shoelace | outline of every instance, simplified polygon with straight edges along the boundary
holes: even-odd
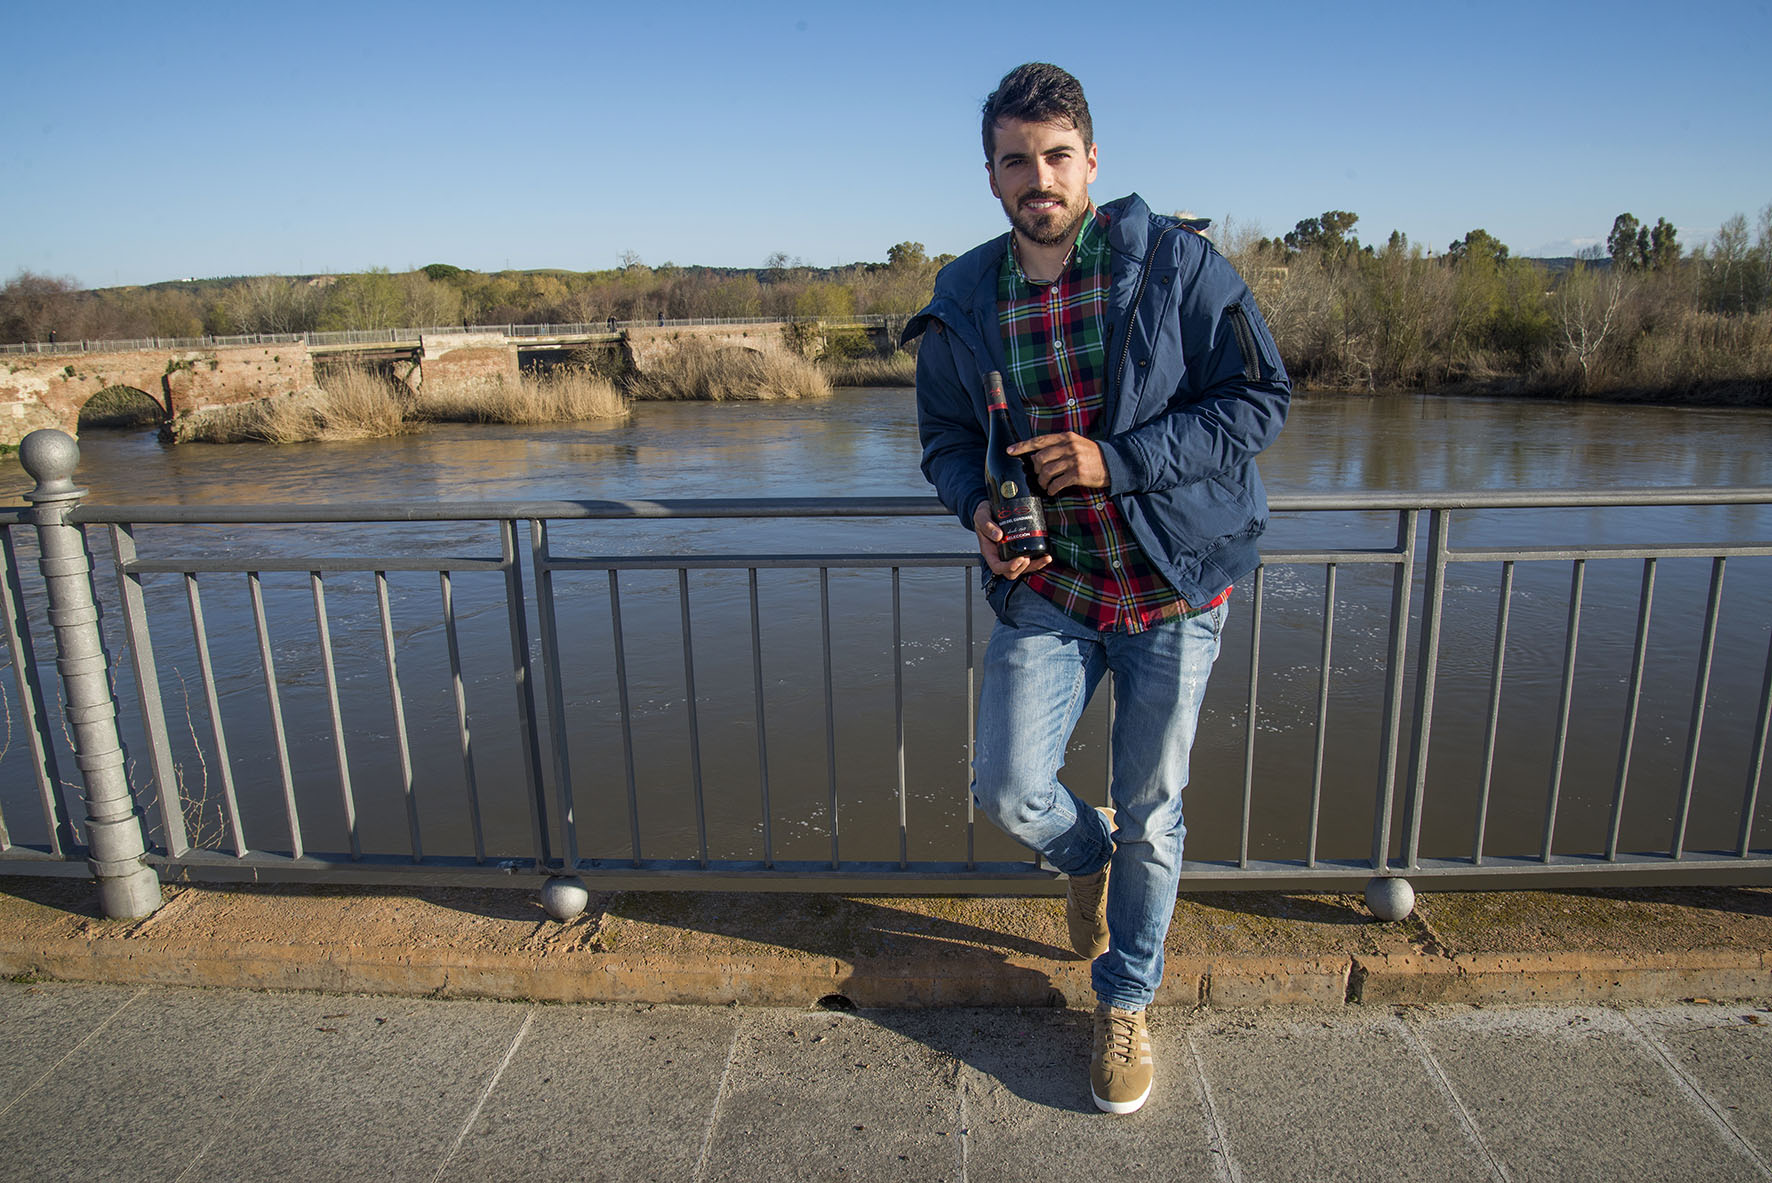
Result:
[[[1106,1023],[1104,1057],[1129,1065],[1133,1062],[1136,1024],[1132,1018],[1108,1014]]]

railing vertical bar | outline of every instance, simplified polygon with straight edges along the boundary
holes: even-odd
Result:
[[[1757,801],[1768,743],[1768,734],[1772,727],[1772,640],[1769,640],[1767,660],[1760,701],[1759,716],[1749,761],[1737,850],[1738,855],[1745,857],[1749,852]]]
[[[899,865],[902,870],[908,867],[908,829],[904,694],[903,681],[901,590],[900,568],[894,565],[891,569],[893,655],[898,822]]]
[[[409,825],[411,857],[414,862],[421,861],[423,856],[414,772],[411,759],[410,744],[398,672],[387,577],[385,571],[375,571],[374,575],[384,652],[384,663],[394,720],[394,728],[400,765],[402,791]]]
[[[208,644],[206,626],[201,606],[199,588],[195,573],[186,573],[184,577],[196,651],[216,753],[216,763],[223,793],[223,805],[230,837],[237,857],[246,855],[248,849],[243,830],[215,677]],[[197,758],[203,765],[203,778],[207,785],[207,765],[203,758],[200,744],[196,744]]]
[[[1258,566],[1253,576],[1252,611],[1250,629],[1248,685],[1238,866],[1244,868],[1248,867],[1253,793],[1254,754],[1258,714],[1258,693],[1262,623],[1265,600],[1265,568]]]
[[[831,639],[829,567],[819,567],[821,644],[827,773],[827,815],[830,828],[831,869],[840,869],[840,827],[835,725],[833,658]]]
[[[248,572],[248,581],[275,748],[283,791],[287,824],[293,858],[303,858],[304,852],[299,812],[295,791],[272,648],[264,606],[261,580],[258,572]]]
[[[1382,722],[1380,764],[1375,808],[1372,865],[1374,872],[1383,872],[1388,866],[1397,767],[1400,744],[1409,608],[1413,585],[1419,510],[1414,509],[1399,510],[1396,554],[1400,557],[1394,573],[1390,614],[1390,645],[1387,660],[1384,714]]]
[[[457,731],[463,767],[464,781],[476,863],[485,862],[485,846],[471,729],[468,713],[450,571],[439,571],[440,591],[451,677],[452,697],[456,715]]]
[[[1435,509],[1429,516],[1429,546],[1422,612],[1422,636],[1418,662],[1409,779],[1403,814],[1405,834],[1405,865],[1412,869],[1418,866],[1420,832],[1424,808],[1436,690],[1444,595],[1451,525],[1451,510]]]
[[[678,583],[681,631],[684,657],[684,671],[692,790],[698,838],[698,865],[705,869],[709,860],[703,772],[699,731],[699,712],[694,665],[688,568],[678,568]]]
[[[608,573],[609,592],[623,749],[626,799],[630,834],[630,858],[637,867],[643,859],[638,811],[638,798],[629,682],[627,669],[618,572],[611,568]],[[563,706],[563,691],[560,687],[558,651],[554,646],[555,633],[550,605],[549,621],[550,650],[554,655],[550,663],[554,670],[549,680],[555,697],[560,703],[556,710],[556,750],[563,782],[567,780]]]
[[[309,572],[333,733],[335,758],[352,860],[362,858],[360,828],[349,767],[335,661],[328,616],[325,603],[323,572]]]
[[[145,599],[139,576],[127,569],[136,557],[135,541],[129,524],[112,525],[111,538],[130,656],[138,693],[167,851],[175,859],[189,851],[189,841],[182,808],[177,770],[171,755],[170,742],[146,610]],[[52,774],[60,780],[51,763]],[[49,759],[54,760],[53,747]]]
[[[1700,750],[1704,714],[1706,710],[1726,563],[1726,557],[1718,556],[1713,559],[1712,572],[1690,723],[1675,832],[1671,854],[1674,859],[1682,861]]]
[[[1483,865],[1487,821],[1491,796],[1494,760],[1498,737],[1499,718],[1511,608],[1515,563],[1511,561],[1503,561],[1500,580],[1483,751],[1472,848],[1472,861],[1475,866]]]
[[[772,814],[768,765],[766,710],[761,648],[761,633],[757,567],[750,567],[748,571],[748,583],[754,683],[754,694],[764,854],[764,866],[773,867]]]
[[[508,638],[510,642],[512,670],[527,792],[526,796],[532,828],[532,849],[538,864],[545,866],[553,860],[546,817],[546,803],[542,757],[521,563],[517,520],[506,519],[499,522],[500,556],[504,575]]]
[[[969,870],[976,868],[976,806],[971,786],[976,726],[976,674],[974,652],[974,603],[973,588],[974,576],[972,568],[963,568],[961,574],[964,590],[964,644],[966,684],[966,761],[965,776],[966,838],[966,865]]]
[[[76,844],[70,816],[59,791],[60,778],[59,767],[30,632],[11,527],[0,527],[0,565],[4,565],[4,581],[0,585],[4,611],[7,646],[20,699],[20,707],[43,814],[49,852],[59,857],[69,856]],[[12,843],[0,823],[0,849],[8,849]]]
[[[1325,566],[1324,612],[1319,670],[1319,684],[1307,844],[1306,866],[1314,869],[1317,865],[1320,811],[1325,765],[1327,722],[1330,692],[1337,575],[1338,564],[1330,563]]]
[[[560,658],[547,520],[530,518],[532,564],[534,571],[537,630],[544,676],[560,823],[564,833],[564,870],[570,874],[577,869],[579,851],[575,809],[575,787],[572,782],[566,732],[562,664]],[[628,760],[631,784],[632,752],[619,599],[615,584],[615,572],[609,572],[618,692],[620,696],[624,752]],[[630,825],[638,829],[630,811]],[[639,856],[637,849],[632,854],[637,863]]]
[[[1566,633],[1566,641],[1551,772],[1546,805],[1544,829],[1540,856],[1541,861],[1549,862],[1552,852],[1566,752],[1572,703],[1585,573],[1585,560],[1578,559],[1573,562]]]
[[[1627,694],[1626,715],[1622,730],[1609,829],[1605,855],[1608,861],[1615,861],[1617,857],[1630,767],[1639,712],[1641,692],[1645,666],[1657,561],[1653,557],[1645,559],[1639,602],[1639,608],[1633,653],[1633,661]]]

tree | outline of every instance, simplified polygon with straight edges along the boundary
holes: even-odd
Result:
[[[1620,308],[1625,299],[1629,269],[1621,266],[1602,272],[1591,269],[1586,262],[1579,261],[1557,286],[1555,298],[1556,313],[1566,353],[1576,360],[1579,371],[1579,391],[1586,394],[1591,387],[1593,366],[1606,340],[1618,323]]]
[[[1295,229],[1284,236],[1285,245],[1295,251],[1335,257],[1341,257],[1359,248],[1358,239],[1348,234],[1358,221],[1358,215],[1349,211],[1329,210],[1319,217],[1302,220],[1295,224]]]
[[[0,339],[9,342],[45,341],[51,331],[58,331],[64,340],[76,336],[74,321],[77,311],[76,303],[79,286],[73,278],[45,276],[28,271],[22,271],[0,288]]]
[[[923,243],[906,241],[892,246],[888,252],[888,266],[895,270],[920,266],[928,261]]]
[[[1479,228],[1471,231],[1464,237],[1450,244],[1447,253],[1454,263],[1461,263],[1470,260],[1480,260],[1491,261],[1499,266],[1508,262],[1509,248],[1484,229]]]
[[[1615,265],[1630,269],[1640,269],[1645,262],[1641,239],[1642,228],[1636,218],[1628,211],[1617,216],[1607,240],[1608,252]]]
[[[1677,241],[1675,227],[1664,218],[1658,218],[1655,226],[1652,230],[1645,228],[1639,231],[1639,252],[1650,270],[1660,271],[1670,268],[1680,257],[1681,249]]]

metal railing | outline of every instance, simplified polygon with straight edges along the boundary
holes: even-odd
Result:
[[[966,788],[975,676],[975,555],[967,550],[835,548],[862,520],[883,526],[948,516],[931,498],[413,503],[371,506],[79,507],[70,476],[26,444],[39,507],[0,518],[7,639],[35,784],[0,821],[0,868],[52,873],[83,857],[101,877],[147,863],[163,875],[373,881],[573,874],[633,881],[916,885],[918,890],[987,890],[1054,877],[974,818]],[[1186,886],[1358,885],[1378,875],[1472,884],[1545,876],[1763,879],[1772,868],[1758,796],[1772,702],[1770,539],[1708,544],[1643,538],[1553,547],[1452,543],[1454,522],[1524,512],[1772,505],[1772,488],[1274,496],[1278,531],[1338,545],[1275,545],[1238,595],[1249,657],[1215,676],[1214,698],[1237,697],[1242,749],[1213,782],[1241,786],[1216,822],[1191,824]],[[1599,839],[1587,818],[1567,840],[1572,701],[1595,695],[1577,658],[1587,572],[1596,564],[1629,567],[1639,584],[1623,714],[1605,722],[1619,747]],[[1546,788],[1532,806],[1511,783],[1507,842],[1496,840],[1496,754],[1519,744],[1503,689],[1520,571],[1571,571]],[[1690,715],[1646,726],[1643,708],[1657,572],[1674,561],[1708,566],[1697,648],[1676,662],[1692,675]],[[1720,620],[1762,674],[1747,734],[1730,737],[1732,771],[1705,764],[1703,740]],[[130,706],[129,772],[142,858],[94,849],[96,827],[118,827],[116,804],[90,784],[106,742],[83,735],[112,693]],[[1370,780],[1331,790],[1339,735],[1331,689],[1380,674]],[[1463,842],[1439,814],[1429,744],[1478,721],[1483,751]],[[1684,747],[1664,844],[1635,842],[1633,752]],[[67,598],[80,571],[36,538],[56,527],[102,539],[116,579],[104,613]],[[1448,602],[1466,632],[1478,614],[1455,570],[1498,573],[1486,670],[1445,650]],[[44,705],[40,619],[54,622],[64,680],[76,656],[88,665],[64,735]],[[722,532],[781,521],[827,533],[803,553],[767,553]],[[889,594],[890,641],[832,627],[862,594]],[[890,737],[862,742],[848,703],[865,693],[890,702]],[[1436,696],[1484,678],[1483,710],[1436,711]],[[76,766],[87,779],[87,818],[72,817],[62,777]],[[22,583],[20,553],[41,548],[48,597]],[[1314,670],[1263,666],[1282,643],[1313,653]],[[1725,617],[1724,570],[1757,563]],[[713,643],[733,654],[719,684],[697,663]],[[854,679],[866,646],[885,647],[885,669]],[[703,531],[696,553],[663,553],[688,530]],[[441,720],[408,716],[420,699],[446,703]],[[108,669],[115,690],[92,694],[92,662]],[[952,638],[932,645],[922,633],[939,616]],[[226,663],[211,650],[217,636],[240,646]],[[1698,826],[1732,840],[1694,847]],[[212,597],[240,601],[216,624]],[[248,702],[269,727],[242,728]],[[1370,844],[1348,849],[1363,816]],[[1535,575],[1531,611],[1547,612]],[[434,608],[413,580],[433,580]]]
[[[470,334],[498,334],[512,339],[593,336],[636,328],[765,325],[815,323],[834,328],[851,327],[884,328],[892,318],[878,315],[833,318],[815,317],[741,317],[649,318],[564,324],[486,324],[280,333],[43,342],[0,344],[0,354],[67,354],[134,351],[154,349],[202,349],[231,346],[300,343],[313,347],[336,347],[360,345],[417,345],[422,337]]]

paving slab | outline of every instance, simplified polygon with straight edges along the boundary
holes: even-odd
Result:
[[[961,1121],[954,1081],[959,1062],[925,1042],[852,1014],[758,1010],[748,1013],[740,1029],[702,1178],[768,1182],[839,1179],[920,1180],[958,1178],[962,1152]]]
[[[139,987],[94,987],[71,983],[29,983],[0,981],[0,1108],[11,1108],[25,1091],[47,1079],[59,1062],[73,1053],[87,1040],[101,1038],[109,1021],[141,991]]]
[[[718,1102],[743,1016],[736,1009],[644,1006],[548,1006],[534,1009],[526,1035],[447,1164],[441,1179],[469,1181],[514,1177],[532,1183],[598,1180],[684,1180],[694,1178],[707,1152]]]
[[[32,1179],[174,1178],[199,1159],[217,1136],[250,1110],[253,1095],[269,1081],[283,1060],[283,1039],[302,1000],[287,997],[168,989],[142,990],[114,1013],[99,1036],[56,1065],[45,1080],[10,1104],[0,1121],[0,1162],[30,1164]]]
[[[1624,1012],[1629,1020],[1694,1088],[1702,1101],[1761,1162],[1763,1176],[1772,1177],[1772,1014],[1764,1007],[1748,1008],[1706,1004]]]
[[[1435,1087],[1408,1036],[1382,1007],[1356,1014],[1345,1009],[1313,1017],[1303,1009],[1259,1022],[1248,1016],[1207,1016],[1186,1025],[1184,1056],[1191,1055],[1199,1064],[1236,1178],[1248,1181],[1320,1183],[1342,1180],[1392,1180],[1473,1181],[1493,1178],[1486,1158],[1470,1140],[1455,1110]]]
[[[1535,1010],[1524,1008],[1449,1014],[1426,1021],[1409,1020],[1472,1122],[1483,1145],[1512,1180],[1580,1181],[1728,1179],[1760,1177],[1754,1160],[1717,1125],[1654,1053],[1640,1043],[1620,1013],[1601,1008]]]
[[[1134,1178],[1212,1178],[1216,1169],[1194,1079],[1176,1052],[1182,1021],[1174,1010],[1151,1011],[1152,1042],[1160,1073],[1151,1098],[1137,1114],[1115,1120],[1096,1111],[1088,1091],[1088,1067],[1092,1038],[1092,1016],[1080,1010],[973,1010],[961,1012],[876,1011],[869,1018],[927,1043],[960,1062],[957,1084],[965,1141],[965,1179],[972,1183],[1011,1183],[1032,1178],[1089,1178],[1102,1174],[1104,1162]]]
[[[370,1174],[389,1180],[433,1180],[522,1027],[530,1006],[472,1002],[440,1009],[407,999],[357,996],[278,995],[285,1000],[263,1055],[266,1068],[246,1099],[183,1178],[191,1183],[226,1183],[243,1179],[340,1179]],[[186,1001],[194,1011],[214,1004],[206,997]]]

